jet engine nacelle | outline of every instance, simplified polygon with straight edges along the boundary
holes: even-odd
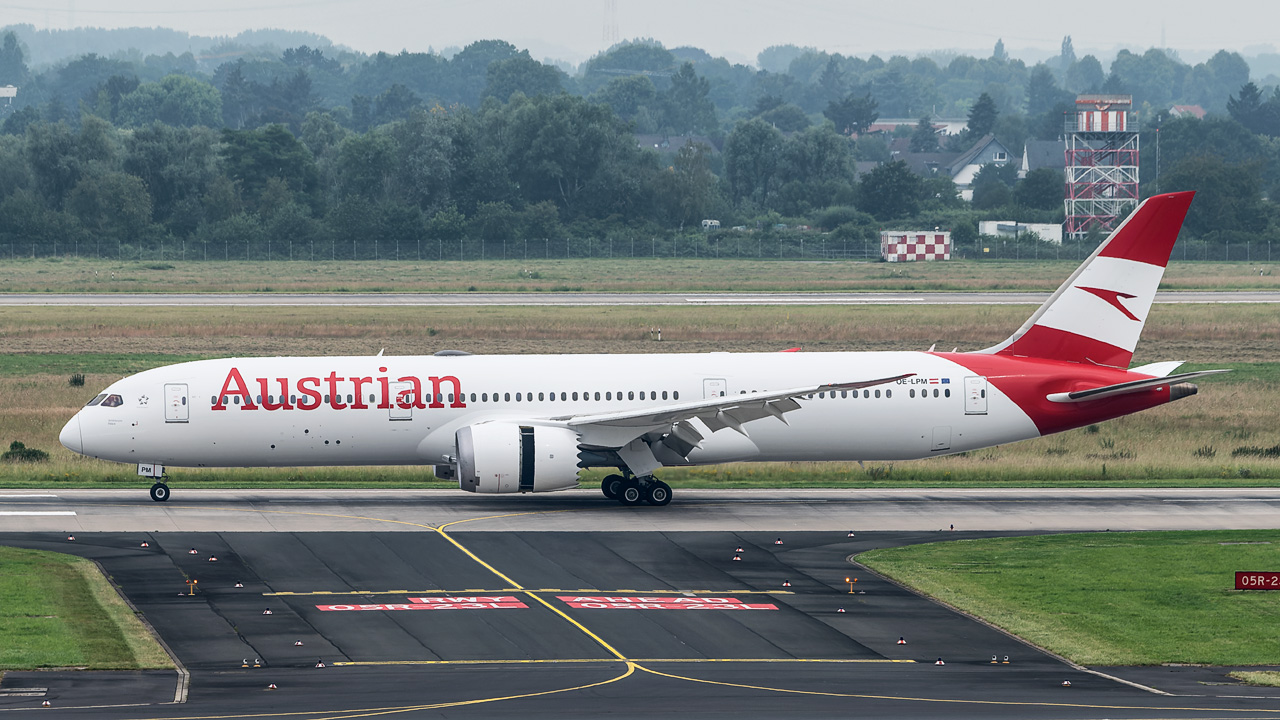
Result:
[[[458,478],[460,490],[479,493],[509,493],[544,492],[568,489],[578,486],[578,434],[566,428],[522,425],[508,422],[494,422],[472,425],[459,429],[456,434]]]

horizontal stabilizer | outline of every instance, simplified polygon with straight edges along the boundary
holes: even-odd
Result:
[[[1151,378],[1072,392],[1048,394],[1047,399],[1052,402],[1063,403],[1083,402],[1102,399],[1146,390],[1155,387],[1175,384],[1204,376],[1230,372],[1229,368],[1186,373],[1164,377]]]

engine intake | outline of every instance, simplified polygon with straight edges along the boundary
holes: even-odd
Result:
[[[458,482],[461,490],[478,493],[507,493],[548,492],[578,487],[578,433],[564,428],[522,425],[511,423],[495,422],[477,424],[461,428],[456,432]]]

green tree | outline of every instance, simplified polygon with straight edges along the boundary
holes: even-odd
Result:
[[[910,138],[909,148],[911,152],[937,152],[939,148],[938,135],[932,124],[930,116],[923,116],[918,121]]]
[[[202,199],[220,175],[217,151],[218,133],[207,128],[181,128],[155,123],[124,135],[123,169],[142,180],[152,199],[153,217],[176,235],[183,236],[193,233],[204,218]]]
[[[513,57],[492,62],[486,73],[487,81],[483,96],[496,98],[505,103],[515,92],[520,92],[527,96],[534,96],[544,94],[554,94],[562,92],[561,71],[553,66],[542,64],[532,59],[526,50]]]
[[[1267,213],[1261,198],[1261,163],[1256,161],[1232,165],[1219,156],[1204,154],[1185,157],[1161,176],[1161,187],[1168,191],[1195,190],[1197,194],[1183,227],[1197,236],[1206,237],[1225,231],[1256,233],[1265,230],[1268,224]]]
[[[1259,133],[1264,131],[1265,118],[1264,113],[1264,104],[1261,92],[1255,83],[1249,82],[1240,87],[1238,94],[1230,97],[1227,102],[1227,110],[1231,117],[1252,132]]]
[[[172,126],[183,127],[201,126],[218,128],[223,123],[221,93],[212,85],[190,77],[179,75],[170,75],[155,83],[143,83],[132,92],[119,99],[119,117],[122,124],[136,127],[158,121]]]
[[[911,171],[904,161],[899,161],[883,164],[863,175],[858,187],[859,207],[881,221],[907,217],[917,214],[920,208],[920,198],[923,192],[923,180]]]
[[[850,94],[838,101],[830,101],[823,114],[833,122],[837,130],[845,134],[863,134],[878,118],[878,105],[869,92],[860,97],[855,94]]]
[[[769,123],[784,132],[791,132],[803,130],[811,125],[809,118],[801,108],[793,104],[785,103],[764,112],[757,116],[763,121]]]
[[[1006,50],[1002,39],[998,39],[994,47],[991,59],[1000,63],[1005,63],[1009,61],[1009,56]]]
[[[106,241],[115,243],[136,242],[146,236],[151,223],[152,208],[150,195],[141,179],[123,172],[107,172],[87,175],[78,182],[67,197],[67,207],[92,234]]]
[[[831,55],[828,59],[823,71],[817,83],[825,100],[830,100],[840,97],[843,92],[843,85],[844,75],[840,68],[840,64],[837,56]]]
[[[994,131],[999,114],[994,100],[988,93],[983,92],[971,107],[968,116],[967,129],[976,137],[982,137]]]
[[[1077,93],[1098,92],[1106,78],[1100,62],[1092,55],[1086,55],[1071,65],[1067,71],[1064,85],[1067,90]]]
[[[1013,187],[1013,201],[1020,206],[1034,209],[1055,210],[1063,207],[1065,183],[1063,172],[1052,168],[1042,168],[1028,172],[1026,176]]]
[[[711,207],[715,199],[717,179],[711,168],[711,148],[705,144],[691,141],[680,147],[673,162],[670,173],[664,176],[670,179],[666,196],[672,224],[682,227],[695,225],[708,216]]]
[[[725,166],[725,175],[731,196],[738,200],[750,199],[762,204],[774,188],[779,155],[783,144],[783,137],[780,131],[758,118],[737,124],[727,139],[723,151]]]
[[[685,62],[671,79],[671,85],[665,96],[667,109],[665,125],[675,134],[683,134],[691,132],[704,133],[716,127],[716,117],[714,104],[708,99],[710,85],[708,79],[697,76],[692,63]]]
[[[1027,84],[1027,116],[1034,116],[1042,115],[1053,110],[1054,106],[1068,99],[1068,95],[1058,87],[1052,71],[1047,65],[1041,63],[1032,68]]]
[[[20,87],[25,86],[29,78],[29,71],[24,58],[24,54],[15,34],[11,31],[5,34],[3,42],[0,46],[0,85],[12,85]]]
[[[221,154],[227,176],[238,182],[249,207],[255,208],[269,178],[281,178],[297,192],[310,195],[318,189],[318,172],[313,158],[306,148],[283,125],[273,124],[259,129],[238,131],[226,129],[222,131],[223,144]]]

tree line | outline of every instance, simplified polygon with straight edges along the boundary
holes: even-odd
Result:
[[[1166,109],[1144,110],[1143,190],[1200,189],[1187,229],[1193,238],[1210,244],[1267,240],[1279,225],[1271,195],[1280,178],[1280,93],[1251,84],[1240,56],[1225,51],[1194,67],[1167,56],[1121,52],[1106,75],[1095,58],[1075,58],[1068,39],[1058,60],[1028,68],[996,47],[990,58],[955,57],[944,66],[928,58],[861,59],[786,47],[762,52],[760,69],[735,66],[690,47],[668,50],[653,42],[624,43],[592,59],[574,76],[502,41],[477,41],[448,58],[428,52],[335,57],[307,46],[228,60],[206,74],[193,56],[103,57],[91,54],[34,72],[26,66],[23,46],[11,32],[0,39],[0,83],[21,86],[0,127],[0,247],[15,255],[83,252],[115,257],[155,257],[158,248],[192,257],[467,257],[541,249],[543,254],[725,254],[774,257],[794,252],[866,252],[882,227],[945,227],[965,246],[976,242],[978,219],[1061,222],[1061,173],[1044,169],[1019,180],[1015,165],[985,167],[975,180],[973,204],[961,200],[950,178],[917,176],[891,154],[889,135],[866,132],[882,115],[917,113],[937,102],[968,116],[969,130],[939,142],[928,115],[900,131],[915,150],[962,149],[991,132],[1017,155],[1027,138],[1056,138],[1075,89],[1121,92],[1136,87],[1156,98],[1202,101],[1218,111],[1204,120],[1170,117]],[[702,232],[707,218],[720,220],[719,232]],[[803,232],[831,233],[807,245]],[[1158,128],[1160,169],[1151,161]],[[658,149],[636,138],[662,138]]]

